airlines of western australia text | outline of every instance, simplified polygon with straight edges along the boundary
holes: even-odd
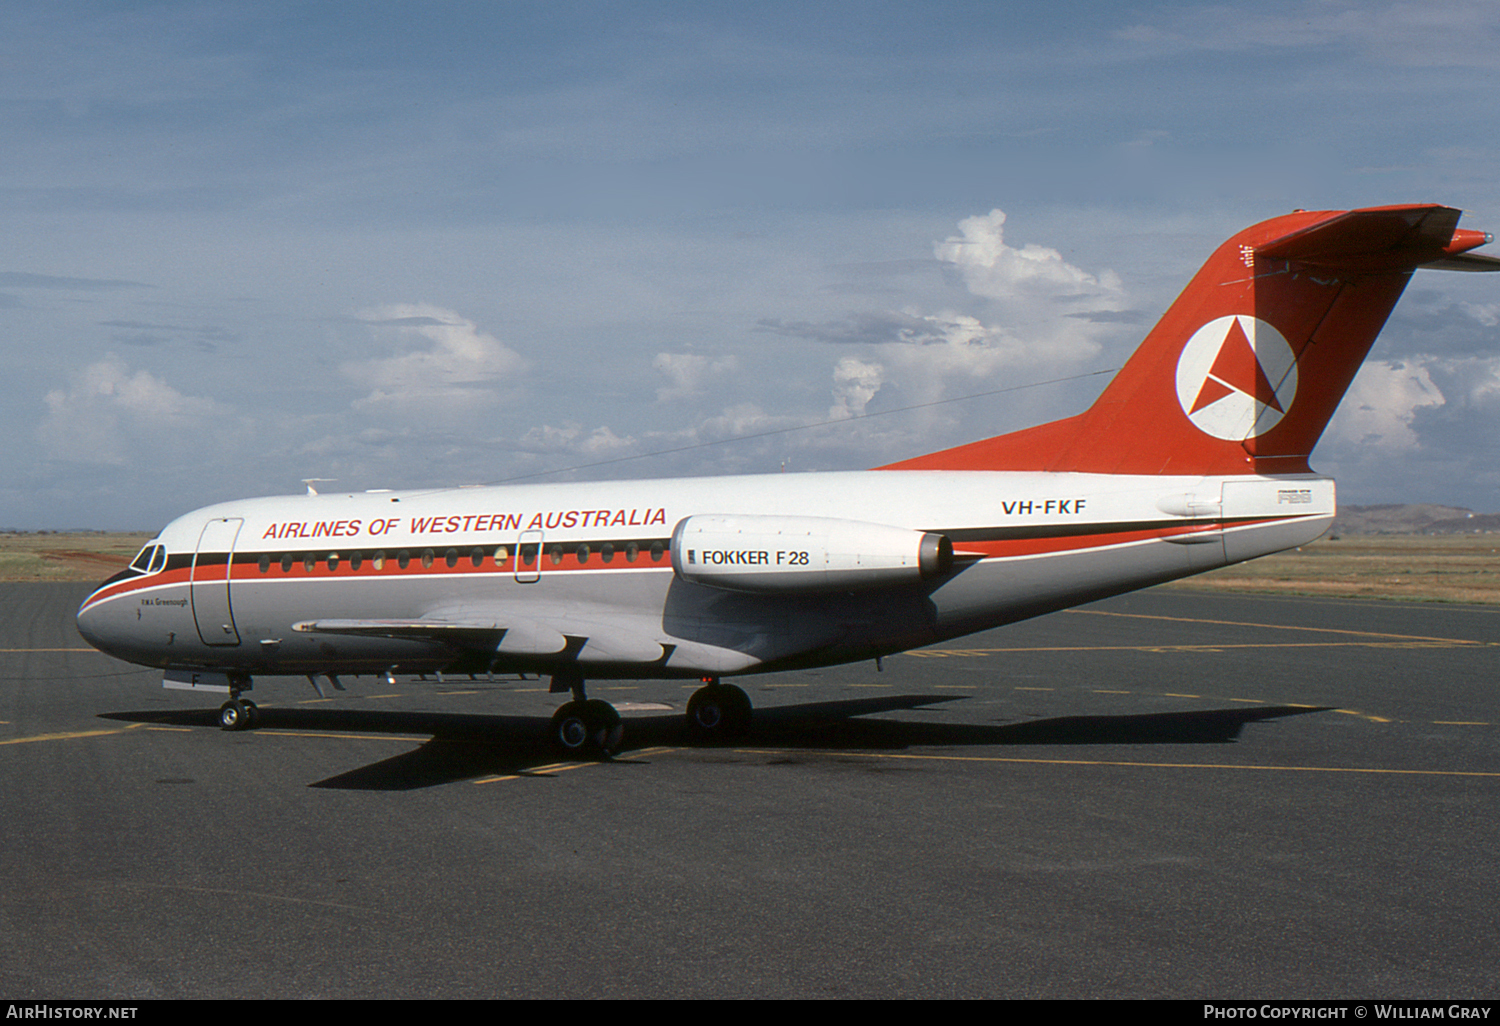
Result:
[[[520,513],[464,514],[325,521],[293,521],[272,523],[262,532],[261,539],[297,539],[379,537],[396,534],[422,535],[487,533],[580,528],[608,528],[666,526],[667,520],[664,508],[632,508],[627,509],[579,510],[537,512],[529,517]]]

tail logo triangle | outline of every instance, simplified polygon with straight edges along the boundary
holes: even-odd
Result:
[[[1227,441],[1243,441],[1268,431],[1289,411],[1297,390],[1296,358],[1283,335],[1267,322],[1246,314],[1218,318],[1203,325],[1189,338],[1179,357],[1176,375],[1177,395],[1184,413],[1200,431]]]

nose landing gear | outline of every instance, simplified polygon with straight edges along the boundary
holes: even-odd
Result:
[[[219,712],[220,728],[226,731],[250,730],[259,725],[259,709],[253,701],[233,699],[223,704]]]
[[[221,706],[219,713],[220,728],[226,731],[239,731],[253,729],[259,725],[260,714],[255,702],[240,697],[242,692],[252,687],[252,680],[249,676],[230,675],[229,680],[230,699]]]

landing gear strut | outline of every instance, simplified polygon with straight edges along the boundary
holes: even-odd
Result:
[[[751,701],[744,691],[736,686],[723,684],[716,678],[708,678],[706,684],[692,695],[687,706],[688,729],[697,737],[707,740],[726,740],[742,736],[749,728],[752,716]]]
[[[552,719],[550,729],[552,741],[563,754],[574,757],[607,758],[619,750],[623,739],[623,727],[619,713],[607,701],[587,699],[581,672],[575,667],[566,667],[553,674],[549,692],[572,692],[572,699],[557,710]]]
[[[245,676],[231,675],[229,679],[230,698],[219,710],[219,721],[221,728],[226,731],[239,731],[253,729],[259,725],[260,714],[257,706],[252,700],[240,698],[241,692],[250,689],[252,685],[251,677]]]

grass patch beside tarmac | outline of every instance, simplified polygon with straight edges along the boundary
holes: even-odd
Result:
[[[52,581],[102,581],[125,567],[153,535],[145,533],[69,532],[0,532],[0,582]]]
[[[1327,537],[1296,549],[1198,575],[1166,586],[1186,590],[1488,604],[1500,604],[1500,534],[1474,534],[1466,535],[1378,535]]]

